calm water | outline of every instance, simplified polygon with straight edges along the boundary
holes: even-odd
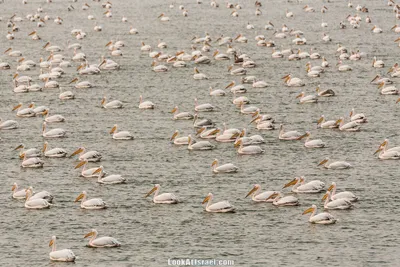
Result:
[[[364,13],[360,29],[339,30],[338,23],[348,15],[357,13],[341,0],[327,4],[328,14],[319,13],[321,1],[305,1],[300,5],[283,1],[270,1],[262,7],[263,15],[256,18],[253,2],[240,1],[243,7],[238,18],[232,18],[221,0],[219,9],[211,8],[208,1],[199,6],[193,1],[177,1],[174,9],[169,9],[169,2],[160,0],[140,1],[114,0],[113,19],[104,18],[100,3],[91,3],[88,11],[81,11],[82,1],[73,4],[75,11],[67,12],[68,1],[54,0],[53,5],[31,0],[27,5],[7,0],[0,7],[1,52],[10,47],[23,52],[25,57],[37,61],[50,55],[41,48],[48,39],[55,45],[65,47],[68,40],[76,42],[70,35],[71,29],[80,28],[89,35],[80,42],[91,64],[98,62],[101,55],[109,56],[105,44],[111,40],[123,40],[126,44],[121,58],[113,58],[122,66],[120,71],[103,71],[101,75],[81,77],[94,83],[97,88],[86,90],[74,89],[68,82],[76,77],[75,64],[59,81],[63,88],[74,91],[78,99],[65,102],[58,101],[59,91],[52,89],[39,93],[13,94],[11,82],[14,71],[0,71],[0,118],[17,120],[21,126],[15,131],[0,131],[1,164],[0,211],[3,215],[0,221],[2,254],[0,266],[60,266],[48,260],[48,243],[52,235],[58,236],[58,249],[71,248],[78,257],[77,266],[167,266],[167,258],[211,258],[235,260],[236,266],[319,266],[326,263],[335,266],[395,266],[399,250],[396,236],[400,223],[395,211],[398,207],[398,161],[379,161],[372,154],[384,138],[389,138],[393,146],[400,143],[398,128],[399,107],[395,105],[396,96],[380,96],[378,89],[368,82],[378,73],[383,74],[387,71],[371,68],[372,57],[376,56],[390,66],[398,60],[394,55],[398,48],[393,41],[398,35],[389,30],[395,23],[392,8],[379,1],[360,1],[353,4],[367,4],[373,23],[382,28],[385,33],[378,35],[370,33],[371,25],[366,25]],[[248,98],[263,111],[273,115],[278,125],[284,123],[287,129],[308,131],[328,144],[326,149],[306,150],[301,142],[284,142],[277,139],[278,131],[263,132],[266,153],[260,156],[238,156],[231,144],[218,143],[216,150],[205,152],[190,152],[185,148],[169,145],[168,139],[176,128],[183,134],[193,133],[191,121],[173,121],[169,112],[176,104],[183,111],[193,111],[195,96],[201,103],[210,102],[222,110],[212,113],[202,113],[201,117],[212,118],[220,127],[224,121],[230,127],[247,127],[250,134],[260,134],[253,126],[248,126],[249,116],[242,115],[231,103],[232,95],[212,99],[208,94],[208,87],[223,88],[231,81],[240,79],[227,73],[228,62],[215,62],[198,68],[211,78],[207,81],[192,80],[193,66],[164,73],[154,73],[150,67],[151,59],[140,51],[140,40],[155,47],[160,38],[169,45],[163,52],[171,54],[183,49],[189,52],[193,35],[203,36],[206,31],[215,39],[221,34],[232,37],[242,32],[249,40],[248,44],[233,44],[257,63],[257,68],[248,70],[248,75],[253,75],[270,83],[268,88],[254,89],[249,86]],[[44,169],[21,169],[17,153],[12,149],[22,142],[28,147],[42,147],[41,118],[18,119],[10,109],[19,102],[26,104],[32,101],[51,108],[51,113],[64,115],[67,121],[62,124],[50,124],[49,128],[61,127],[68,130],[68,138],[49,141],[50,147],[62,147],[71,153],[81,145],[104,154],[102,164],[108,173],[122,174],[129,181],[125,185],[101,186],[93,179],[83,179],[74,167],[78,159],[45,159]],[[302,212],[314,203],[320,205],[321,195],[299,195],[301,207],[276,208],[269,204],[257,204],[244,197],[255,183],[261,183],[263,190],[280,190],[285,183],[299,175],[305,175],[308,180],[320,179],[328,185],[335,180],[340,191],[352,191],[361,199],[351,211],[331,211],[341,221],[333,226],[310,225]],[[270,59],[271,49],[256,47],[254,37],[260,33],[272,40],[272,32],[263,29],[269,19],[279,29],[284,22],[291,28],[302,30],[309,43],[300,49],[308,51],[313,48],[327,59],[332,66],[319,78],[307,78],[305,70],[306,60],[291,63],[284,59]],[[47,190],[55,196],[54,206],[49,210],[37,211],[25,209],[23,202],[12,200],[10,188],[15,181],[22,187],[32,185],[36,191]],[[362,132],[352,133],[316,129],[316,121],[322,113],[329,119],[347,116],[352,107],[368,116],[369,123],[362,125]],[[27,35],[37,24],[25,19],[26,14],[34,13],[40,4],[49,15],[63,17],[64,25],[55,25],[51,20],[38,32],[43,41],[32,41]],[[359,49],[368,55],[359,62],[345,62],[353,67],[353,72],[339,73],[335,67],[337,60],[336,43],[341,43],[350,50]],[[82,236],[95,227],[101,235],[116,237],[124,246],[116,249],[90,249]],[[201,202],[208,192],[213,192],[215,201],[228,200],[238,209],[236,214],[209,214],[203,211]],[[161,184],[163,192],[173,192],[183,200],[179,205],[156,205],[143,197],[155,183]],[[337,97],[320,100],[318,104],[298,105],[295,97],[301,90],[311,93],[319,83],[323,89],[331,88],[337,93]],[[82,190],[87,190],[89,198],[100,197],[108,203],[109,209],[97,211],[81,210],[74,200]],[[315,165],[326,156],[350,162],[355,168],[341,171],[321,170]],[[210,164],[215,157],[224,163],[231,162],[241,168],[237,174],[212,175]],[[26,20],[17,24],[21,30],[13,41],[6,40],[6,20],[14,13]],[[116,122],[122,130],[130,130],[135,136],[135,140],[126,142],[113,141],[108,132]],[[289,73],[303,79],[307,84],[302,90],[284,87],[280,78]],[[106,110],[99,108],[102,95],[124,101],[125,108],[121,110]],[[140,111],[137,107],[140,94],[157,105],[155,110]],[[292,37],[274,40],[280,49],[290,48]],[[87,19],[88,14],[95,15],[104,32],[93,32],[94,22]],[[166,25],[156,18],[163,11],[172,19]],[[38,82],[39,67],[24,73]],[[334,41],[328,44],[321,42],[322,32],[328,32]],[[311,14],[303,12],[302,7],[306,3],[316,8],[317,12]],[[184,18],[178,8],[181,3],[189,10],[189,17]],[[2,55],[1,60],[10,62],[15,70],[17,59]],[[139,30],[139,35],[128,35],[130,24]],[[284,16],[286,7],[296,15],[292,20]],[[255,30],[246,30],[247,21],[255,25]],[[322,17],[330,25],[323,29],[320,25]],[[70,49],[61,53],[69,58],[74,54]],[[128,17],[129,23],[120,22],[123,15]],[[226,50],[213,42],[213,49]],[[319,65],[322,60],[314,60],[311,65]]]

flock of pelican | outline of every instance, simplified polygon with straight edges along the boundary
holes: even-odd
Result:
[[[8,29],[4,35],[10,45],[5,51],[0,63],[0,69],[9,79],[15,99],[15,106],[9,108],[9,117],[16,115],[16,119],[0,120],[0,132],[24,127],[25,120],[39,117],[43,142],[40,149],[27,147],[23,144],[15,145],[14,150],[19,151],[20,164],[21,168],[46,168],[46,158],[76,158],[75,169],[79,169],[80,176],[87,178],[96,178],[99,184],[110,186],[130,182],[124,175],[107,173],[102,165],[90,166],[102,161],[103,154],[77,144],[72,154],[47,142],[68,137],[69,131],[57,126],[69,120],[68,115],[53,114],[53,107],[37,106],[34,102],[19,103],[19,94],[35,94],[56,89],[60,90],[59,102],[73,101],[77,97],[73,91],[64,91],[62,87],[73,86],[79,96],[79,90],[96,90],[96,85],[89,80],[89,75],[99,75],[106,71],[111,73],[122,68],[117,59],[124,56],[124,46],[137,46],[138,53],[149,57],[149,63],[156,76],[166,72],[174,72],[176,68],[188,68],[187,77],[198,81],[202,86],[207,83],[205,92],[209,94],[210,101],[232,95],[226,102],[233,106],[237,112],[231,116],[246,118],[248,124],[235,128],[229,128],[225,123],[219,124],[216,114],[225,110],[212,103],[202,102],[195,95],[191,100],[192,109],[183,112],[178,105],[179,99],[174,97],[169,106],[159,106],[139,95],[137,108],[149,113],[154,109],[169,109],[173,121],[187,121],[187,128],[171,130],[172,135],[169,139],[171,145],[184,147],[193,152],[217,149],[222,146],[231,147],[239,155],[259,155],[268,151],[265,138],[268,134],[277,142],[301,143],[311,154],[314,148],[329,149],[329,144],[320,139],[311,139],[320,131],[359,132],[368,121],[366,115],[356,112],[354,107],[343,111],[344,115],[328,119],[323,115],[314,118],[315,123],[310,123],[308,131],[293,130],[293,126],[275,122],[275,118],[258,105],[256,100],[250,98],[252,90],[267,90],[272,82],[249,74],[263,63],[251,58],[244,50],[269,48],[270,60],[304,61],[305,79],[294,76],[291,70],[284,69],[279,84],[291,90],[302,88],[291,101],[304,105],[313,105],[327,98],[334,98],[338,93],[321,85],[309,89],[310,80],[335,72],[350,80],[353,69],[358,66],[349,63],[357,60],[374,69],[381,69],[387,65],[375,55],[372,61],[364,62],[367,55],[359,50],[351,51],[340,43],[331,50],[337,60],[336,66],[331,66],[327,59],[329,55],[322,55],[312,49],[308,53],[304,47],[315,40],[307,40],[303,31],[288,27],[294,17],[316,12],[316,8],[305,4],[301,15],[286,9],[280,29],[277,22],[268,21],[264,28],[264,33],[273,36],[269,38],[262,34],[255,36],[255,42],[243,32],[254,29],[255,25],[248,23],[244,29],[235,29],[237,34],[230,36],[225,34],[196,36],[185,41],[191,42],[190,51],[182,46],[176,51],[167,52],[168,44],[160,40],[157,45],[127,43],[121,40],[107,42],[105,46],[110,56],[99,56],[100,63],[92,64],[79,41],[90,37],[91,33],[87,33],[80,29],[71,29],[71,36],[66,47],[56,45],[53,40],[42,40],[40,35],[52,22],[61,28],[65,19],[55,14],[47,14],[46,9],[54,1],[48,0],[46,5],[38,6],[35,13],[21,17],[17,13],[7,18],[0,18],[7,23]],[[297,206],[301,204],[297,194],[325,194],[318,201],[301,214],[310,214],[308,221],[315,224],[335,224],[339,219],[326,211],[351,209],[359,199],[353,192],[338,189],[335,181],[326,189],[325,182],[318,180],[306,181],[305,176],[298,176],[282,185],[280,189],[261,191],[261,184],[255,184],[247,194],[243,193],[243,198],[251,197],[251,201],[270,203],[276,207]],[[12,186],[12,199],[25,201],[25,209],[47,209],[52,208],[54,196],[46,191],[35,192],[31,186],[21,189],[15,182]],[[371,34],[380,34],[388,30],[372,24],[374,20],[367,7],[358,5],[355,9],[350,1],[347,6],[356,15],[349,15],[336,25],[339,29],[368,27]],[[394,86],[392,80],[400,76],[400,68],[396,62],[387,72],[387,77],[376,75],[370,83],[379,88],[381,95],[399,95],[400,91]],[[89,21],[97,19],[92,13],[102,9],[102,17],[109,19],[113,18],[114,4],[110,1],[101,2],[93,0],[91,4],[82,3],[81,9]],[[195,4],[188,7],[221,9],[221,13],[234,18],[247,14],[242,11],[243,6],[226,1],[220,6],[217,0],[211,0],[208,7],[198,0]],[[228,201],[213,202],[215,196],[210,192],[201,203],[207,213],[230,213],[238,210]],[[26,51],[18,50],[17,40],[24,38],[43,42],[42,51],[47,56],[28,60]],[[161,184],[156,184],[144,197],[152,196],[153,204],[176,204],[184,201],[173,193],[161,193]],[[88,247],[118,247],[122,244],[113,237],[97,237],[98,232],[92,228],[83,238],[90,238]],[[84,190],[76,197],[75,202],[80,202],[80,208],[90,210],[106,209],[108,204],[100,198],[88,198],[88,193]],[[56,250],[56,236],[52,236],[49,244],[51,251],[49,256],[52,261],[75,261],[76,255],[69,249]],[[218,175],[240,172],[241,168],[225,160],[214,159],[209,165],[213,174]],[[400,159],[400,147],[389,148],[389,140],[385,139],[378,147],[375,153],[380,160]],[[211,74],[202,73],[202,67],[215,63],[226,76],[223,88],[214,88]],[[358,167],[344,161],[324,157],[314,167],[336,170]],[[135,140],[132,133],[115,124],[109,130],[110,138],[117,140]],[[124,102],[114,99],[108,102],[108,96],[102,96],[97,104],[108,110],[124,108]],[[155,16],[157,24],[167,25],[175,18],[167,15],[177,10],[173,3],[164,12]],[[255,16],[262,16],[268,7],[262,2],[251,3]],[[393,8],[395,19],[400,19],[400,6],[389,0],[388,5]],[[192,11],[180,4],[179,9],[183,17],[190,19]],[[278,42],[290,39],[290,49],[280,51]],[[333,41],[326,31],[320,41],[332,46]],[[326,5],[319,4],[322,16],[331,10],[328,0]],[[75,0],[64,8],[71,12],[77,11],[78,7]],[[126,34],[138,35],[139,31],[132,26],[126,28]],[[95,22],[94,32],[102,32],[103,26]],[[75,67],[74,75],[68,75],[65,69]],[[32,31],[28,23],[36,23],[37,29]],[[400,27],[396,24],[391,30],[398,34]],[[120,23],[127,23],[130,18],[123,16]],[[34,5],[28,0],[22,0],[23,5]],[[24,75],[29,71],[34,71],[34,77]],[[319,205],[327,212],[317,213]],[[328,24],[322,20],[321,27],[327,28]],[[69,83],[63,82],[62,77],[68,78]],[[248,135],[257,130],[259,134]]]

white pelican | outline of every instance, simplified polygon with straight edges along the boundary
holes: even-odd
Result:
[[[8,56],[13,57],[21,57],[22,55],[22,53],[21,52],[16,50],[12,51],[12,48],[8,48],[4,53],[4,54],[8,53]]]
[[[84,81],[78,82],[79,80],[79,78],[76,78],[72,80],[69,84],[74,83],[75,81],[76,85],[75,83],[75,88],[80,89],[93,88],[94,86],[93,84],[88,81]]]
[[[246,75],[247,71],[247,70],[243,68],[239,68],[233,69],[233,65],[232,65],[228,67],[228,73],[229,71],[231,75]]]
[[[344,131],[348,131],[352,132],[356,131],[360,131],[360,125],[359,123],[355,121],[351,121],[347,123],[344,123],[344,119],[342,116],[340,119],[335,122],[338,124],[339,124],[339,130]]]
[[[139,108],[140,109],[154,109],[155,107],[155,105],[150,101],[143,101],[143,99],[142,95],[140,95]]]
[[[214,174],[215,173],[231,173],[236,172],[238,171],[238,167],[237,167],[231,163],[223,164],[225,165],[218,166],[218,160],[216,159],[214,159],[211,166]]]
[[[193,77],[195,80],[199,80],[208,79],[208,78],[205,74],[201,73],[200,72],[196,66],[194,69],[194,73]]]
[[[247,106],[245,107],[243,102],[241,103],[240,104],[240,112],[243,114],[253,114],[259,111],[260,109],[258,107],[254,106]]]
[[[397,160],[395,159],[400,159],[400,152],[395,150],[390,151],[386,151],[386,146],[382,146],[384,147],[380,147],[377,151],[375,151],[374,155],[378,153],[379,151],[378,158],[383,160],[392,159]]]
[[[52,123],[60,122],[64,122],[65,120],[65,118],[61,115],[57,115],[59,114],[55,115],[49,116],[49,109],[46,109],[43,114],[45,117],[45,122]]]
[[[267,200],[272,199],[274,199],[273,200],[272,204],[276,206],[295,206],[299,205],[299,201],[296,197],[292,196],[283,196],[283,194],[279,192],[278,192],[271,195],[267,198]]]
[[[318,96],[316,95],[305,95],[304,91],[303,93],[302,91],[300,94],[295,97],[298,98],[299,98],[299,102],[300,104],[309,103],[316,103],[318,100]]]
[[[374,26],[371,30],[373,33],[382,33],[383,31],[383,30],[375,25]]]
[[[220,128],[215,130],[216,136],[215,140],[219,142],[234,142],[238,136],[239,136],[240,132],[238,133],[226,132],[226,131],[221,134]]]
[[[372,67],[377,68],[383,68],[385,65],[383,61],[381,60],[377,60],[375,56],[372,64]]]
[[[52,129],[46,132],[46,122],[43,122],[42,132],[42,136],[46,138],[60,138],[65,137],[67,132],[64,129],[60,128]]]
[[[309,220],[310,223],[319,224],[333,224],[337,222],[337,219],[329,213],[325,212],[317,214],[316,215],[317,210],[317,206],[315,205],[311,205],[313,206],[309,208],[303,212],[303,216],[304,215],[308,213],[311,213]]]
[[[262,120],[262,116],[260,115],[256,117],[249,123],[257,122],[256,127],[259,130],[274,130],[275,128],[275,127],[271,121],[267,120]],[[253,115],[257,113],[257,112],[253,114]]]
[[[86,169],[88,162],[89,161],[85,160],[77,164],[74,169],[77,169],[83,166],[80,176],[87,178],[99,177],[98,176],[97,174],[93,174],[98,168],[99,167],[94,168]]]
[[[71,154],[70,157],[79,154],[79,159],[80,161],[84,161],[86,160],[89,162],[97,162],[101,160],[102,156],[99,152],[95,151],[90,151],[86,152],[86,149],[83,147],[79,147],[76,151]]]
[[[371,82],[369,83],[374,84],[380,85],[382,83],[386,84],[385,85],[389,84],[393,84],[393,81],[389,78],[384,77],[378,74],[378,76],[377,74]],[[393,72],[397,67],[395,63],[395,65],[396,67],[391,67],[388,72],[389,73]]]
[[[36,157],[40,157],[41,155],[41,154],[40,150],[35,148],[31,148],[31,149],[24,150],[19,153],[20,157],[23,157],[22,154],[25,154],[26,158]],[[23,144],[21,144],[14,149],[14,150],[25,149],[25,145]]]
[[[30,209],[41,209],[50,208],[51,206],[51,205],[47,200],[40,198],[31,199],[33,193],[31,188],[27,188],[29,189],[26,189],[26,195],[25,208]]]
[[[245,146],[243,145],[243,141],[240,139],[235,142],[234,147],[238,148],[237,153],[241,155],[248,155],[261,154],[265,152],[265,150],[261,149],[261,147],[254,145]]]
[[[226,95],[225,91],[221,89],[217,89],[213,90],[213,89],[210,85],[209,89],[210,93],[209,92],[210,96],[224,96]]]
[[[245,197],[246,198],[251,195],[252,196],[252,200],[256,202],[273,202],[273,199],[269,198],[271,195],[280,193],[277,191],[266,191],[261,193],[261,187],[259,184],[255,184],[253,187]]]
[[[383,95],[398,95],[400,91],[394,86],[390,86],[384,87],[385,85],[385,83],[383,82],[379,84],[378,89],[381,89],[381,92],[379,92]]]
[[[171,19],[170,18],[166,16],[164,15],[166,14],[162,13],[157,17],[160,18],[161,23],[162,22],[167,22]]]
[[[233,81],[224,88],[226,89],[231,88],[230,91],[235,94],[238,93],[246,93],[247,91],[247,89],[242,85],[240,84],[238,85],[237,86],[235,81]]]
[[[220,131],[220,129],[212,128],[201,127],[197,132],[196,135],[197,136],[203,139],[215,139],[217,137],[217,133],[221,132]],[[193,141],[194,143],[194,140]]]
[[[206,127],[210,127],[214,126],[214,123],[209,119],[198,120],[198,116],[196,112],[193,119],[193,126],[196,128]]]
[[[327,209],[341,209],[339,210],[349,209],[353,206],[349,199],[341,198],[334,200],[330,201],[330,195],[331,195],[330,191],[327,191],[325,195],[323,196],[322,201],[326,200],[325,201],[324,204],[324,208]]]
[[[26,168],[39,168],[43,167],[44,163],[41,159],[37,157],[33,157],[27,158],[25,153],[22,153],[20,156],[21,160],[22,158],[23,160],[21,164],[21,167]]]
[[[286,17],[289,18],[293,17],[294,15],[294,13],[290,11],[290,13],[286,8]]]
[[[101,104],[102,107],[106,109],[116,109],[123,108],[123,104],[122,102],[118,100],[114,100],[110,102],[106,103],[106,99],[105,95],[102,99]]]
[[[318,85],[316,89],[316,91],[318,95],[318,96],[323,97],[328,97],[335,96],[335,92],[331,89],[321,90],[320,85]]]
[[[301,79],[297,78],[293,78],[292,79],[291,74],[289,74],[285,76],[281,79],[284,79],[284,83],[285,82],[287,86],[292,87],[300,87],[305,85],[303,81]]]
[[[297,139],[303,135],[300,132],[296,131],[294,131],[284,132],[283,125],[284,124],[280,124],[279,139],[282,140],[299,140]]]
[[[12,111],[18,110],[17,111],[17,116],[20,117],[32,117],[36,116],[36,114],[33,109],[31,104],[29,107],[24,109],[21,109],[22,105],[22,103],[19,103],[17,106],[13,107]]]
[[[303,10],[306,12],[315,12],[315,9],[314,8],[307,5],[303,7]]]
[[[45,142],[43,148],[42,152],[43,152],[45,157],[58,158],[66,157],[67,153],[64,149],[60,148],[54,148],[50,150],[48,150],[48,142]]]
[[[220,53],[219,50],[216,50],[213,55],[214,59],[217,60],[228,60],[230,59],[229,56]]]
[[[322,40],[327,43],[327,42],[331,42],[332,40],[330,36],[324,33],[323,34]]]
[[[200,112],[207,112],[214,111],[217,109],[214,106],[208,103],[202,104],[198,104],[198,101],[196,97],[195,99],[195,111]]]
[[[144,52],[150,52],[152,48],[150,45],[146,45],[142,40],[141,45],[141,51]]]
[[[265,30],[274,30],[274,24],[272,24],[269,20],[268,22],[264,27]]]
[[[302,177],[295,177],[293,180],[286,184],[285,184],[283,188],[286,188],[293,185],[292,192],[299,193],[318,193],[324,190],[325,185],[326,184],[318,180],[314,180],[305,184],[304,185],[304,180],[306,180]]]
[[[81,201],[80,207],[83,209],[103,209],[107,208],[107,206],[105,202],[101,199],[99,198],[87,199],[87,195],[86,191],[84,191],[75,199],[74,203],[75,202]]]
[[[49,52],[59,52],[63,50],[58,46],[50,46],[50,42],[48,42],[43,46],[43,50],[44,49]]]
[[[325,116],[323,115],[322,114],[320,118],[317,122],[317,128],[330,129],[334,128],[338,128],[339,127],[339,123],[337,123],[337,120],[333,120],[327,121],[325,120]]]
[[[97,174],[98,176],[98,181],[96,182],[103,184],[116,184],[125,183],[126,181],[127,180],[120,175],[112,174],[113,175],[104,176],[103,166],[100,166],[98,169],[93,172],[93,174]]]
[[[258,144],[266,143],[265,142],[264,138],[260,135],[253,135],[248,137],[246,128],[243,128],[240,134],[240,138],[238,138],[242,140],[244,146]]]
[[[366,116],[362,113],[360,113],[356,114],[354,108],[352,108],[352,109],[349,116],[351,121],[353,122],[354,121],[358,123],[363,123],[367,122],[367,120]]]
[[[179,131],[177,130],[175,130],[175,131],[171,138],[170,137],[170,142],[172,142],[176,145],[187,145],[189,144],[189,140],[187,136],[181,137],[176,137],[179,135]]]
[[[215,145],[212,144],[208,141],[200,141],[194,142],[194,141],[190,134],[188,137],[188,149],[191,150],[211,150],[215,148]]]
[[[112,134],[112,138],[116,140],[133,140],[134,138],[134,137],[130,132],[126,131],[122,131],[118,132],[117,129],[117,124],[115,124],[112,129],[111,128],[110,134]]]
[[[13,191],[12,197],[15,199],[25,199],[26,197],[26,189],[18,190],[18,186],[17,183],[14,183],[12,187],[12,193]]]
[[[340,60],[337,64],[339,72],[340,71],[350,71],[353,69],[348,65],[342,65],[342,61]]]
[[[91,229],[91,231],[87,234],[84,237],[84,238],[91,237],[89,241],[88,247],[99,248],[116,247],[120,247],[121,245],[121,243],[119,241],[112,237],[106,237],[108,236],[97,238],[98,233],[96,229]]]
[[[275,121],[271,115],[267,114],[260,114],[260,111],[258,111],[251,116],[254,118],[250,123],[256,122],[269,121],[272,123]]]
[[[383,143],[378,147],[380,148],[384,148],[386,152],[387,151],[396,151],[400,152],[400,146],[396,147],[395,147],[388,149],[389,144],[389,140],[387,139],[385,139]]]
[[[253,88],[263,88],[268,87],[268,85],[265,81],[259,80],[254,80],[253,84],[252,85]]]
[[[346,199],[351,202],[355,202],[358,201],[358,197],[357,197],[351,192],[347,191],[341,192],[336,194],[336,183],[334,182],[333,181],[331,185],[328,189],[328,191],[331,191],[331,195],[330,196],[331,200],[342,199]]]
[[[223,201],[212,204],[211,203],[213,199],[213,194],[211,193],[209,193],[205,198],[202,203],[203,204],[207,203],[206,207],[206,211],[209,212],[219,213],[234,212],[235,210],[235,208],[227,201]]]
[[[0,117],[0,130],[8,130],[17,129],[19,126],[18,122],[17,122],[13,120],[7,120],[2,122],[2,120]]]
[[[49,244],[49,247],[52,247],[52,251],[49,254],[50,260],[54,261],[69,262],[74,262],[76,258],[75,254],[69,249],[56,250],[56,236],[52,236],[52,238]]]
[[[308,130],[306,133],[298,138],[298,140],[300,140],[306,137],[305,144],[304,142],[305,147],[310,148],[324,148],[326,145],[322,140],[318,139],[314,140],[310,140],[310,136],[311,134]]]
[[[343,161],[338,161],[331,163],[328,164],[329,158],[327,157],[319,163],[318,166],[322,166],[327,169],[347,169],[351,167],[351,164]]]
[[[168,70],[168,68],[164,65],[157,65],[159,64],[155,61],[153,61],[151,65],[153,67],[153,71],[158,72],[167,72]],[[158,53],[157,55],[159,55]]]
[[[153,202],[157,204],[175,204],[179,202],[179,199],[172,193],[164,193],[159,195],[160,187],[160,185],[159,184],[155,184],[151,191],[150,191],[144,196],[147,197],[154,193]]]
[[[131,34],[138,34],[139,33],[137,29],[132,27],[131,25],[129,32]]]
[[[190,120],[194,118],[194,116],[189,112],[179,112],[178,106],[175,106],[171,111],[174,115],[173,119],[176,120]]]

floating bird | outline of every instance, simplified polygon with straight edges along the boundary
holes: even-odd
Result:
[[[159,184],[155,184],[151,191],[150,191],[144,196],[147,197],[154,193],[153,202],[157,204],[175,204],[179,202],[177,197],[174,194],[170,193],[164,193],[159,195],[160,187],[160,185]]]
[[[313,206],[309,208],[303,212],[303,216],[304,215],[308,213],[311,213],[309,220],[310,223],[319,224],[333,224],[337,222],[337,220],[334,216],[329,213],[325,212],[317,214],[316,215],[317,210],[317,206],[315,205],[311,205]]]
[[[206,208],[205,208],[207,212],[220,213],[235,212],[235,208],[227,201],[223,201],[212,204],[211,205],[213,198],[213,194],[211,193],[209,193],[205,198],[202,203],[203,204],[207,203]]]
[[[121,243],[119,241],[112,237],[106,237],[108,236],[97,238],[98,233],[96,229],[91,229],[91,231],[84,236],[84,238],[91,237],[89,241],[88,247],[99,248],[118,247],[122,246],[121,245]]]
[[[74,262],[76,258],[75,254],[69,249],[56,250],[56,236],[52,236],[52,238],[48,246],[52,248],[52,250],[49,254],[50,260],[54,261],[69,262]]]

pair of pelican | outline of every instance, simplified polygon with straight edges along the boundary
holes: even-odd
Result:
[[[29,188],[25,190],[26,194],[25,208],[30,209],[41,209],[50,208],[52,204],[50,204],[50,202],[43,198],[38,197],[36,198],[32,198],[33,194],[33,190],[30,186]]]
[[[322,201],[326,201],[324,203],[324,208],[327,209],[332,209],[336,210],[338,209],[340,210],[349,209],[353,207],[352,203],[349,199],[345,198],[339,198],[332,200],[331,199],[331,192],[329,191],[328,190],[324,196],[323,195]]]

